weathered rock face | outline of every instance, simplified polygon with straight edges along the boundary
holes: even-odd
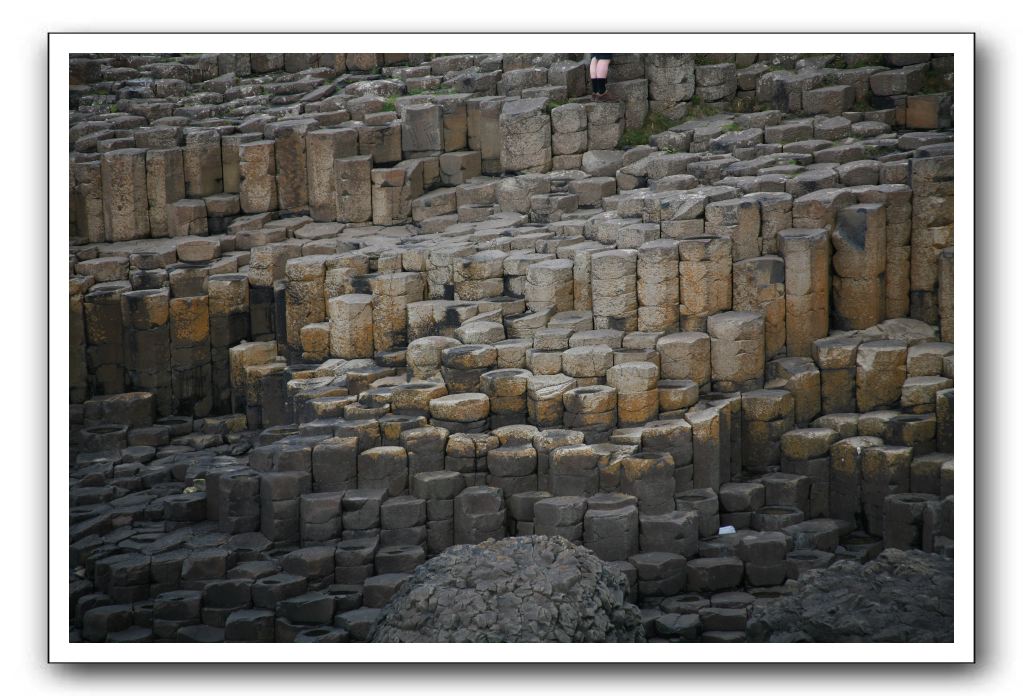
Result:
[[[560,537],[528,536],[453,547],[417,568],[412,577],[384,609],[372,641],[378,642],[644,642],[639,609],[625,601],[627,586],[625,577],[584,548],[574,545]]]
[[[953,561],[935,554],[887,549],[874,560],[864,565],[851,561],[842,561],[824,569],[810,571],[799,577],[797,591],[781,599],[755,607],[748,626],[750,640],[761,642],[951,642],[953,638]]]

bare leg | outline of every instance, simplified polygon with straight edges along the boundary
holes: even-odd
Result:
[[[591,76],[601,79],[607,78],[611,61],[608,59],[595,60],[595,59],[591,61]]]
[[[597,72],[597,68],[598,62],[596,58],[592,58],[590,63],[589,70],[589,77],[592,79],[598,77]]]

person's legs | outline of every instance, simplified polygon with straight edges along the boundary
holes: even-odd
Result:
[[[594,54],[590,63],[590,74],[593,96],[596,99],[603,99],[606,95],[606,86],[610,63],[610,54]]]

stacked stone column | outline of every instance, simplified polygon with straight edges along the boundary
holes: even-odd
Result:
[[[883,536],[885,529],[885,500],[889,495],[910,492],[910,465],[913,459],[913,451],[911,447],[883,445],[864,449],[861,459],[861,491],[864,525],[867,532],[876,536]]]
[[[477,544],[489,539],[500,539],[506,537],[506,513],[503,494],[500,489],[486,486],[475,486],[463,489],[454,499],[454,531],[453,540],[455,544]]]
[[[638,331],[669,332],[678,329],[679,303],[679,271],[678,243],[673,240],[656,240],[640,245],[637,265]]]
[[[551,486],[550,475],[550,458],[551,452],[560,447],[584,444],[584,437],[582,433],[574,430],[551,429],[538,431],[533,439],[533,446],[537,453],[537,466],[538,490],[549,491]]]
[[[838,439],[838,432],[825,428],[803,428],[787,431],[781,438],[781,472],[807,477],[810,483],[808,508],[805,512],[808,519],[828,516],[830,511],[831,447]]]
[[[708,334],[700,332],[681,332],[657,338],[656,349],[660,355],[660,367],[662,376],[666,379],[675,380],[691,380],[702,390],[709,392],[712,372],[711,359],[711,340]]]
[[[608,562],[623,561],[639,552],[640,548],[639,538],[640,518],[637,506],[631,496],[621,495],[601,495],[589,497],[583,523],[583,536],[584,544],[603,560]]]
[[[763,191],[749,194],[744,198],[756,202],[759,207],[760,231],[762,254],[767,255],[774,255],[779,253],[779,246],[778,233],[783,230],[792,228],[792,194],[776,191]]]
[[[221,152],[223,176],[223,192],[239,194],[240,190],[241,175],[240,170],[240,146],[244,143],[257,141],[261,139],[261,133],[239,133],[221,136]]]
[[[101,162],[75,162],[72,166],[72,173],[75,187],[72,202],[72,209],[78,236],[91,242],[101,242],[106,239],[104,209],[104,198],[101,167]],[[183,196],[183,179],[181,179],[181,187]]]
[[[726,311],[732,307],[732,253],[730,240],[713,237],[698,237],[679,240],[679,266],[680,328],[686,331],[706,331],[707,317],[718,312]]]
[[[278,283],[285,278],[287,260],[300,255],[300,249],[296,246],[281,242],[257,247],[251,250],[248,277],[249,283],[250,329],[254,340],[267,340],[274,338],[283,345],[286,341],[286,333],[281,326],[284,322],[284,307],[277,308],[277,290],[281,289],[282,301],[284,292],[283,283]]]
[[[735,310],[763,313],[765,320],[765,350],[768,359],[780,353],[786,342],[785,303],[785,274],[784,261],[778,256],[764,256],[746,259],[733,264],[732,275],[732,306]]]
[[[369,273],[370,258],[362,253],[355,251],[341,254],[328,256],[325,261],[324,286],[325,301],[348,294],[356,293],[356,278]]]
[[[334,172],[338,215],[337,220],[348,223],[366,223],[373,219],[371,171],[373,167],[373,158],[367,154],[335,159]]]
[[[707,204],[704,211],[706,234],[731,240],[731,256],[733,261],[740,261],[744,259],[760,256],[762,247],[760,236],[760,206],[754,201],[743,199],[734,199],[723,201],[718,201]]]
[[[683,419],[652,421],[644,424],[641,435],[641,444],[643,451],[654,452],[665,452],[671,455],[674,466],[675,493],[679,494],[694,488],[695,482],[706,483],[708,488],[718,489],[719,481],[716,460],[696,461],[694,453],[693,429],[689,422]]]
[[[859,196],[861,203],[879,202],[885,205],[885,233],[886,241],[885,258],[885,318],[907,317],[910,311],[911,244],[912,228],[912,205],[913,191],[909,186],[902,184],[883,184],[866,191]]]
[[[300,356],[303,348],[302,329],[308,325],[323,322],[326,316],[324,296],[325,256],[303,256],[287,261],[285,269],[287,284],[285,293],[286,307],[286,339],[289,353],[296,357]]]
[[[948,247],[943,249],[939,258],[939,291],[938,304],[941,340],[952,343],[954,339],[954,247]]]
[[[185,145],[183,153],[185,188],[186,195],[190,198],[201,198],[223,192],[223,170],[220,132],[214,129],[185,129]]]
[[[594,322],[595,329],[613,329],[627,331],[636,331],[638,326],[637,266],[638,260],[638,252],[634,250],[616,250],[596,253],[591,258],[591,286]]]
[[[466,488],[462,474],[452,471],[431,471],[415,474],[412,479],[412,492],[414,496],[427,501],[426,516],[427,547],[429,554],[439,553],[454,543],[454,499]]]
[[[139,148],[127,148],[106,152],[101,156],[100,163],[104,224],[104,238],[108,243],[148,237],[150,233],[146,171],[146,150]]]
[[[159,290],[142,290],[126,292],[121,296],[121,311],[124,329],[124,348],[126,375],[126,387],[133,390],[148,391],[154,395],[157,413],[163,417],[174,413],[172,394],[170,324],[170,294],[167,289]]]
[[[715,391],[728,392],[762,388],[765,364],[764,355],[764,319],[762,314],[750,312],[722,312],[708,318],[707,327],[711,340],[712,385]]]
[[[839,211],[831,237],[834,250],[832,261],[835,273],[832,280],[832,310],[834,327],[841,330],[862,329],[875,325],[886,317],[885,302],[886,237],[885,208],[882,204],[871,203],[847,207]]]
[[[882,408],[896,406],[901,400],[902,386],[906,378],[906,369],[907,347],[904,341],[883,340],[860,343],[856,353],[856,404],[861,413]]]
[[[527,270],[524,291],[526,306],[533,311],[551,309],[556,312],[574,309],[573,272],[572,262],[564,259],[553,259],[530,265]]]
[[[790,392],[778,389],[762,389],[744,392],[742,398],[743,467],[749,473],[765,473],[781,463],[781,440],[784,433],[793,429],[795,422],[795,400]]]
[[[613,349],[606,345],[581,345],[569,349],[560,354],[561,360],[561,371],[570,377],[576,379],[578,385],[583,387],[595,385],[604,381],[605,375],[612,366],[614,359]]]
[[[831,464],[829,486],[829,516],[838,519],[862,525],[864,521],[862,503],[862,489],[863,481],[862,468],[864,452],[870,448],[884,445],[882,438],[867,436],[857,436],[837,441],[831,448]]]
[[[70,403],[82,403],[88,398],[89,390],[88,368],[86,357],[86,333],[84,307],[85,278],[79,277],[72,277],[69,282],[69,395]]]
[[[453,279],[455,287],[455,299],[473,301],[502,296],[504,289],[503,269],[507,254],[498,250],[480,251],[471,256],[453,259]]]
[[[552,161],[551,138],[551,117],[546,111],[546,99],[512,99],[505,102],[502,108],[499,121],[500,133],[500,160],[502,169],[506,172],[544,172],[550,170]]]
[[[481,391],[489,397],[490,407],[490,425],[492,429],[508,425],[525,423],[527,415],[527,396],[528,380],[532,375],[528,370],[509,368],[488,371],[482,374],[480,380]]]
[[[528,422],[541,428],[552,428],[560,426],[563,422],[564,404],[563,397],[566,392],[577,387],[577,381],[566,375],[559,374],[555,375],[535,375],[528,378],[527,383],[527,400]]]
[[[555,170],[579,169],[582,165],[582,155],[588,150],[587,113],[583,104],[565,104],[551,110],[551,120],[553,129],[552,140],[552,165]]]
[[[306,135],[306,155],[309,209],[311,217],[318,221],[333,221],[339,219],[339,213],[335,171],[335,160],[357,155],[357,131],[350,128],[310,130]]]
[[[434,426],[425,426],[402,430],[399,441],[408,454],[409,470],[410,479],[414,480],[417,474],[425,472],[442,470],[444,466],[448,433],[446,429]],[[421,415],[429,415],[428,406],[426,412]]]
[[[820,393],[821,411],[826,414],[833,413],[853,413],[857,411],[856,395],[857,349],[861,341],[857,338],[831,337],[816,340],[813,345],[813,358],[820,371]]]
[[[501,154],[502,144],[500,118],[505,98],[496,96],[473,97],[466,101],[467,142],[469,149],[480,151],[482,174],[493,175],[502,172]]]
[[[146,151],[146,179],[148,199],[150,232],[152,237],[165,237],[169,234],[167,217],[169,205],[185,197],[185,186],[183,153],[181,148],[169,148],[167,149],[150,149]]]
[[[625,128],[624,110],[620,102],[587,103],[587,141],[589,150],[608,150],[616,148]]]
[[[549,490],[555,496],[577,496],[586,497],[594,495],[599,491],[599,475],[597,457],[590,445],[583,444],[563,446],[553,449],[549,454]]]
[[[913,207],[911,245],[910,316],[933,325],[939,322],[938,292],[939,288],[939,258],[942,250],[953,245],[954,199],[954,158],[950,156],[914,158],[911,165],[911,183],[913,191]]]
[[[534,532],[539,535],[560,536],[574,543],[583,543],[584,521],[586,513],[587,501],[584,496],[570,496],[566,495],[547,498],[537,501],[534,507]]]
[[[767,389],[783,389],[791,393],[794,399],[794,420],[798,426],[805,427],[821,413],[821,372],[810,358],[794,357],[792,358],[780,358],[767,363],[766,381],[765,385]]]
[[[674,491],[675,487],[674,462],[670,453],[642,452],[636,454],[621,456],[614,460],[611,466],[617,477],[617,491],[636,497],[640,515],[659,515],[675,511]]]
[[[789,229],[779,233],[779,248],[785,264],[785,287],[786,345],[789,356],[809,357],[812,353],[813,342],[828,335],[830,245],[826,231],[822,229]]]
[[[397,167],[388,169],[380,168],[372,168],[370,177],[372,186],[371,192],[372,222],[377,225],[396,225],[409,221],[411,214],[411,183],[406,169]]]
[[[655,364],[644,362],[627,362],[611,367],[607,372],[608,385],[616,389],[618,393],[618,424],[625,427],[640,425],[656,418],[659,407],[659,396],[657,388],[659,377],[659,369]]]
[[[537,454],[531,443],[531,439],[516,440],[491,450],[487,453],[487,485],[501,489],[507,497],[517,494],[537,491]]]
[[[691,100],[695,89],[695,63],[693,57],[687,54],[645,54],[645,73],[648,81],[649,97],[649,107],[652,112],[674,120],[685,116],[684,102]]]
[[[330,299],[327,303],[330,328],[330,356],[348,359],[373,357],[373,296],[366,294],[348,294]]]
[[[205,295],[174,298],[170,300],[170,327],[171,379],[173,394],[173,412],[178,413],[187,413],[200,417],[207,415],[212,407],[212,374],[210,344],[209,298]]]
[[[566,427],[583,432],[594,441],[606,440],[610,433],[618,425],[618,391],[613,387],[602,384],[575,388],[564,393],[563,398],[565,410],[564,418]]]
[[[120,284],[103,284],[94,287],[86,294],[83,302],[87,348],[86,353],[90,393],[97,395],[117,394],[125,390],[123,330],[121,296],[128,288]]]
[[[369,283],[372,293],[373,342],[375,351],[387,351],[407,344],[407,307],[409,303],[421,301],[424,295],[425,285],[421,274],[412,272],[401,272],[370,276]]]
[[[482,385],[482,375],[496,367],[497,357],[497,350],[492,345],[482,344],[466,344],[464,345],[454,345],[441,351],[441,374],[448,390],[454,394],[469,392],[478,392]]]
[[[238,148],[239,164],[239,198],[241,211],[246,214],[250,214],[267,212],[278,208],[278,193],[276,175],[275,143],[271,140],[261,140],[240,144]]]
[[[286,210],[303,211],[308,209],[309,197],[306,140],[306,133],[317,124],[312,118],[281,121],[267,125],[264,136],[275,141],[276,172],[277,186],[280,208]]]

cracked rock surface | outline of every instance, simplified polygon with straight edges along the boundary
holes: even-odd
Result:
[[[373,642],[643,642],[644,636],[639,609],[625,600],[627,585],[624,576],[589,551],[560,537],[526,536],[448,548],[444,553],[419,566],[411,578],[385,608],[373,636]]]
[[[749,640],[760,642],[951,642],[953,638],[953,561],[935,554],[887,549],[874,560],[862,565],[852,561],[841,561],[827,568],[807,572],[796,582],[798,589],[785,597],[755,607],[748,626]]]

